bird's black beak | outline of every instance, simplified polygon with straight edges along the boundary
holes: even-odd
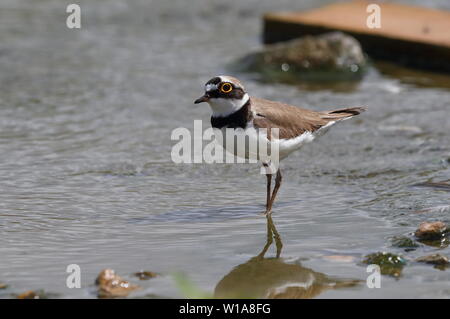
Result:
[[[203,102],[207,102],[210,98],[210,97],[206,92],[204,95],[194,101],[195,104],[198,104]]]

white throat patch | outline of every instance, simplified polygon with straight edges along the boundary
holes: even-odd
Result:
[[[240,99],[236,99],[214,98],[210,98],[208,102],[213,112],[213,117],[225,117],[239,110],[248,102],[249,98],[247,93]]]

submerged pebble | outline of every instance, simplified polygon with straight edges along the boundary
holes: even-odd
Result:
[[[433,255],[429,255],[417,258],[416,261],[419,262],[435,265],[435,268],[437,268],[441,270],[445,270],[450,264],[450,263],[447,257],[443,255],[439,254],[431,254]]]
[[[366,255],[363,261],[364,264],[375,264],[381,267],[380,268],[381,274],[396,277],[400,276],[403,268],[406,263],[405,259],[397,255],[391,253],[383,252],[371,253],[373,254]]]
[[[96,284],[98,287],[98,298],[107,298],[124,297],[128,296],[131,292],[141,288],[138,286],[130,283],[115,273],[114,269],[105,269],[101,271],[96,280]]]
[[[134,276],[138,277],[141,280],[148,280],[150,279],[158,276],[158,274],[154,272],[141,270],[141,271],[134,273]]]
[[[396,237],[393,237],[391,240],[392,246],[405,249],[405,251],[410,251],[415,249],[420,246],[412,239],[408,237],[404,236],[400,236]]]
[[[443,206],[439,206],[431,207],[416,211],[415,212],[419,214],[424,213],[446,213],[450,212],[450,205],[441,205]]]

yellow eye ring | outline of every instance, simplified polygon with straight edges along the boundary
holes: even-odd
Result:
[[[231,84],[229,83],[223,83],[220,88],[220,91],[224,93],[228,93],[232,91],[233,88]]]

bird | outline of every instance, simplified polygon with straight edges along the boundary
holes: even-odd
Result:
[[[242,84],[237,78],[227,75],[218,75],[206,82],[203,95],[194,101],[195,104],[207,102],[212,110],[211,121],[212,128],[221,130],[230,129],[241,132],[256,131],[258,136],[262,135],[272,143],[278,143],[280,161],[293,152],[299,150],[303,145],[311,142],[328,131],[331,126],[344,120],[349,119],[365,111],[365,107],[353,107],[341,108],[329,111],[314,111],[283,103],[250,96]],[[264,214],[269,216],[272,212],[272,207],[282,182],[281,168],[277,166],[275,170],[266,169],[266,201]],[[271,165],[270,159],[259,157],[263,167],[267,168]],[[274,174],[275,176],[275,184],[272,191],[271,185]],[[237,155],[236,149],[231,150],[222,145],[227,150]],[[270,134],[277,129],[278,136]],[[248,148],[245,154],[240,156],[248,157]]]

